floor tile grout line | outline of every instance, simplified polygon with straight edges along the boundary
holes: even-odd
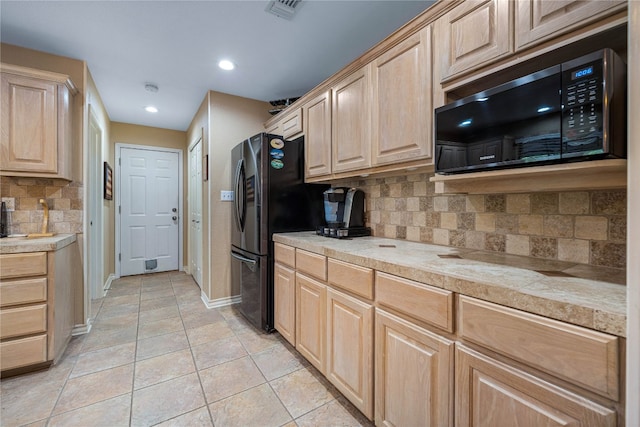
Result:
[[[138,345],[139,340],[140,318],[141,307],[142,281],[142,277],[140,280],[139,294],[138,313],[137,320],[136,337],[135,342],[136,348],[134,353],[133,364],[133,368],[131,389],[129,409],[129,426],[131,426],[133,422],[134,399],[135,385],[136,371],[137,367]]]
[[[176,300],[176,305],[178,305],[178,312],[182,323],[183,329],[187,338],[187,342],[189,346],[189,350],[191,355],[194,368],[200,387],[206,410],[209,415],[209,419],[211,422],[212,426],[214,425],[213,418],[211,411],[208,404],[206,395],[198,367],[193,352],[193,346],[192,346],[186,331],[187,329],[185,325],[179,305]],[[172,284],[172,290],[173,288],[173,282]],[[185,415],[181,414],[180,416]],[[174,291],[175,294],[175,288]]]

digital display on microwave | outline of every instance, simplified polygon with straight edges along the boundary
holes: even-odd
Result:
[[[590,67],[583,68],[579,70],[572,72],[571,79],[571,80],[575,80],[581,78],[592,75],[594,72],[594,67],[592,66],[588,66]]]

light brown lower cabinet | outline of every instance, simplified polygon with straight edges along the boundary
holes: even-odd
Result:
[[[377,309],[375,316],[375,421],[377,426],[409,426],[440,427],[453,426],[454,342],[428,331],[386,311]]]
[[[503,426],[534,427],[578,426],[585,427],[615,427],[617,423],[616,412],[597,403],[547,382],[535,376],[508,365],[462,345],[456,343],[456,374],[455,387],[456,427],[499,427]]]
[[[274,328],[288,341],[295,346],[295,300],[296,296],[295,277],[295,270],[278,263],[274,263]]]
[[[55,251],[6,254],[0,254],[0,369],[3,375],[12,375],[18,372],[40,367],[45,363],[56,363],[62,355],[71,337],[74,321],[74,288],[82,279],[79,263],[79,251],[77,241]]]
[[[322,373],[325,374],[325,356],[326,338],[325,334],[326,320],[326,296],[327,292],[326,287],[323,283],[296,272],[296,349]]]
[[[624,426],[624,403],[619,398],[621,363],[617,337],[440,289],[424,284],[298,249],[294,261],[289,248],[283,246],[275,271],[276,327],[284,336],[294,330],[296,349],[330,381],[353,405],[378,426],[461,427],[554,427],[558,426],[619,427]],[[284,253],[288,254],[288,265],[283,265]]]
[[[327,287],[327,347],[326,376],[368,419],[373,419],[373,343],[374,309],[372,305],[341,292]]]

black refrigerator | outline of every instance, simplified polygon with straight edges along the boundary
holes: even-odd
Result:
[[[256,327],[271,332],[274,326],[273,247],[273,233],[314,230],[325,223],[323,207],[323,192],[331,186],[323,184],[304,184],[304,138],[285,142],[280,136],[262,133],[243,141],[232,149],[231,158],[234,199],[231,244],[232,279],[235,290],[239,284],[241,292],[240,312]]]

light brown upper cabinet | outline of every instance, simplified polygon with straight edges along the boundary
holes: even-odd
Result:
[[[442,56],[436,56],[436,61],[440,64],[442,81],[447,80],[459,73],[471,70],[499,59],[513,53],[513,21],[511,17],[511,9],[516,2],[505,0],[467,0],[437,20],[435,29],[436,43],[440,47]]]
[[[302,135],[303,127],[303,123],[302,108],[297,108],[290,112],[282,119],[281,123],[281,127],[282,135],[284,139],[290,139],[295,138]]]
[[[425,27],[373,61],[372,70],[372,136],[373,164],[378,165],[431,157],[431,130],[432,118],[431,95],[431,68],[430,37],[431,27]]]
[[[282,135],[282,123],[279,121],[274,123],[270,126],[265,128],[265,132],[269,134],[278,135]]]
[[[315,178],[330,175],[332,170],[331,165],[332,152],[331,137],[331,91],[325,91],[308,102],[303,107],[305,143],[305,178]]]
[[[0,144],[0,174],[10,176],[24,176],[72,179],[72,117],[71,112],[72,98],[77,91],[67,75],[31,69],[7,64],[1,64],[1,124],[2,130]]]
[[[339,172],[363,169],[371,166],[370,115],[370,87],[371,63],[333,85],[332,90],[332,164],[333,172]]]
[[[559,36],[576,28],[594,22],[615,11],[624,9],[627,1],[613,0],[589,1],[563,0],[558,1],[533,0],[529,1],[515,1],[515,8],[516,29],[515,42],[516,51],[550,38]]]

